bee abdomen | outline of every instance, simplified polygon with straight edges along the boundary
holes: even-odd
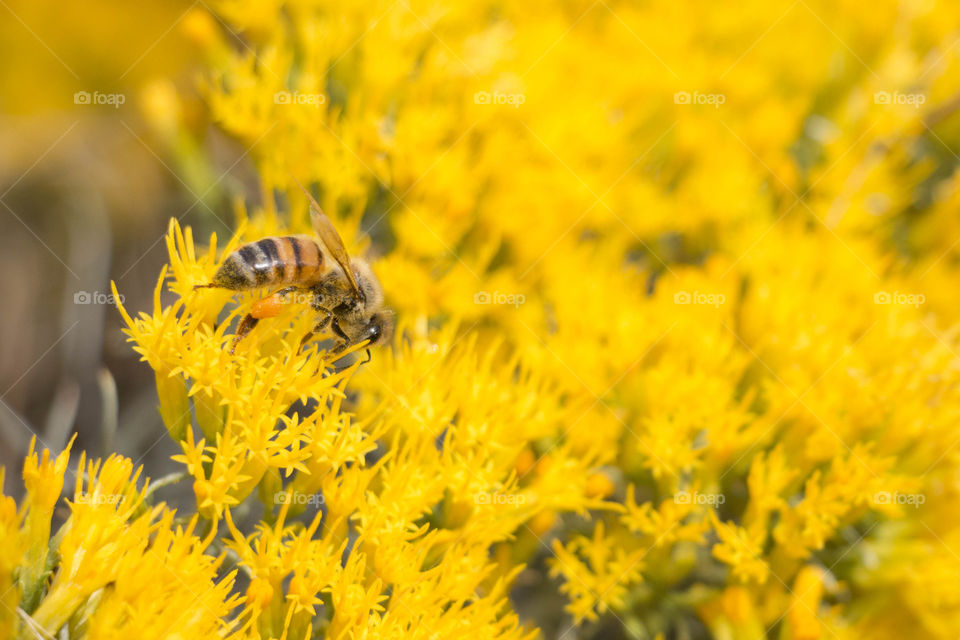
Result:
[[[235,290],[251,289],[269,285],[300,284],[309,284],[321,270],[323,265],[323,257],[315,241],[307,236],[285,236],[266,238],[243,246],[228,256],[215,275],[212,285]]]

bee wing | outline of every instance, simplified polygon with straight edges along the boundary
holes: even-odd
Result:
[[[360,290],[351,267],[348,253],[342,239],[331,221],[325,214],[312,196],[295,177],[291,176],[307,197],[311,207],[311,220],[314,230],[334,259],[341,267],[358,299],[362,297]]]

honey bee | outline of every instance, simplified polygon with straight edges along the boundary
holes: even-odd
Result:
[[[359,257],[350,257],[338,232],[310,193],[294,178],[310,202],[311,220],[316,237],[305,235],[269,237],[244,245],[229,255],[208,284],[198,285],[194,288],[222,288],[234,291],[243,291],[275,286],[282,286],[271,295],[254,303],[250,312],[240,322],[230,349],[231,354],[240,340],[252,330],[261,319],[278,315],[289,294],[297,291],[306,294],[310,307],[321,316],[315,327],[302,338],[300,350],[315,333],[331,330],[336,342],[332,352],[338,353],[355,344],[368,340],[368,347],[381,345],[391,341],[393,330],[393,313],[383,307],[384,297],[382,287],[367,262]]]

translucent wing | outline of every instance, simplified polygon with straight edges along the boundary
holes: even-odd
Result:
[[[317,202],[312,196],[295,177],[291,176],[307,197],[311,207],[311,220],[314,230],[334,259],[341,267],[358,299],[362,296],[354,275],[346,248],[339,234],[331,221],[324,213]]]

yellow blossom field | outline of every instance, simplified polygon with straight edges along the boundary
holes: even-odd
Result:
[[[96,3],[89,15],[46,2],[2,4],[9,49],[32,52],[0,75],[4,137],[12,141],[0,159],[3,227],[25,238],[0,249],[55,281],[64,299],[100,314],[59,328],[20,359],[16,336],[5,338],[0,445],[10,452],[0,498],[0,638],[36,639],[519,640],[764,640],[956,638],[960,611],[960,4],[937,0],[863,2],[808,0],[732,5],[697,1],[207,0],[170,7],[148,1],[142,16]],[[319,319],[308,298],[293,295],[236,341],[241,319],[271,303],[271,281],[245,291],[205,287],[240,247],[263,238],[315,233],[300,182],[331,220],[350,255],[366,258],[381,285],[396,328],[382,347],[352,339],[340,350],[336,320],[302,343]],[[92,386],[55,386],[43,358],[67,346],[94,340]],[[41,152],[75,118],[69,134],[115,140],[103,154]],[[61,307],[20,307],[33,295],[13,292],[5,325],[43,323]],[[105,192],[102,217],[85,217],[91,201],[70,172]],[[83,240],[86,221],[119,241]],[[96,273],[82,270],[100,254],[112,256]],[[86,419],[89,397],[99,398],[97,419]]]

